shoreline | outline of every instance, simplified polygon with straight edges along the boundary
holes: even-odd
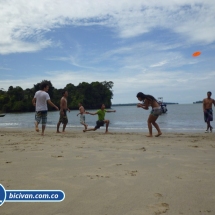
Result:
[[[205,133],[205,129],[190,129],[184,128],[186,129],[168,128],[161,128],[162,133],[168,133],[172,134],[173,133],[183,133],[190,134],[188,133],[197,134],[203,134]],[[128,133],[126,132],[133,133],[146,133],[148,132],[148,128],[119,128],[109,127],[109,132],[114,133]],[[22,130],[33,130],[34,132],[34,127],[32,124],[32,127],[8,127],[0,127],[0,131],[3,130],[7,129]],[[75,131],[80,132],[78,131],[82,132],[84,128],[83,126],[69,126],[65,128],[67,132],[73,132]],[[53,131],[57,129],[57,126],[55,125],[51,126],[46,126],[45,132],[49,130]],[[95,133],[98,132],[103,132],[105,131],[105,127],[101,127],[101,128],[95,131],[90,131]],[[155,133],[157,132],[155,128],[153,128],[153,133]],[[94,126],[88,126],[88,128],[94,128]],[[62,128],[62,124],[60,127],[60,131]],[[41,125],[39,125],[40,130],[41,129]],[[212,133],[215,132],[214,130]],[[211,133],[210,131],[209,133]]]

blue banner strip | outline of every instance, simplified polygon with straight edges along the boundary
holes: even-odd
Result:
[[[59,202],[63,201],[65,197],[65,193],[63,191],[59,190],[6,190],[6,195],[5,202]]]

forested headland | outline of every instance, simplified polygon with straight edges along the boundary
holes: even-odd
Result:
[[[52,85],[51,81],[48,81],[49,85],[49,90],[48,92],[50,96],[52,102],[59,107],[60,100],[62,96],[62,91],[67,90],[69,94],[67,99],[68,101],[68,107],[71,109],[78,109],[78,103],[81,102],[86,109],[95,109],[100,108],[100,104],[104,103],[107,109],[111,107],[111,100],[113,96],[112,88],[114,83],[112,81],[96,82],[89,83],[83,82],[76,86],[71,83],[67,84],[63,89],[57,89]],[[32,100],[36,91],[40,90],[40,83],[36,83],[32,88],[28,88],[24,90],[19,86],[14,87],[10,86],[7,91],[1,88],[0,91],[0,112],[28,112],[35,111],[35,107],[32,104]],[[49,110],[55,110],[55,109],[49,106]]]

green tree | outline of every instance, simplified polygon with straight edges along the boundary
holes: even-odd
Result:
[[[51,81],[47,81],[49,85],[49,90],[48,92],[52,101],[59,107],[60,99],[61,99],[63,90],[67,90],[69,94],[68,99],[68,107],[71,109],[78,109],[78,103],[81,102],[85,108],[89,109],[93,109],[100,108],[101,103],[105,104],[107,108],[111,108],[111,100],[113,96],[112,88],[113,88],[113,81],[95,82],[90,83],[84,82],[78,84],[80,85],[75,86],[71,83],[67,84],[64,89],[57,89],[53,87]],[[16,112],[31,111],[35,111],[35,107],[32,104],[32,100],[34,96],[36,91],[40,90],[40,83],[36,83],[32,88],[28,88],[24,90],[18,86],[16,87],[10,86],[7,92],[0,88],[0,110],[6,112]],[[49,110],[55,110],[55,109],[49,106]]]

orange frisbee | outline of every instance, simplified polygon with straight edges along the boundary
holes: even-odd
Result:
[[[196,57],[200,55],[202,53],[199,51],[195,52],[191,55],[194,57]]]

